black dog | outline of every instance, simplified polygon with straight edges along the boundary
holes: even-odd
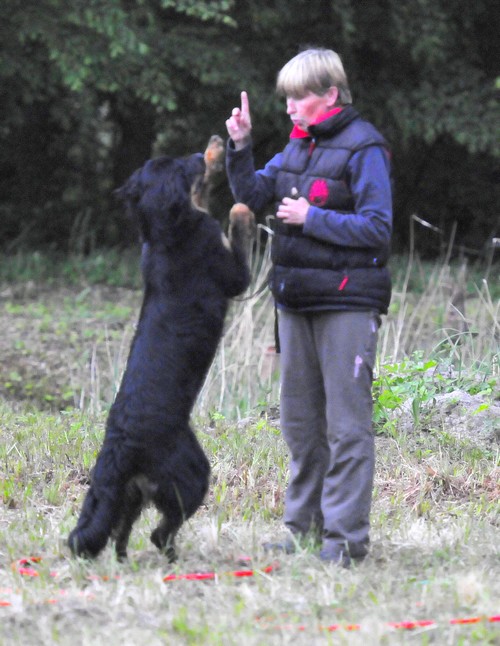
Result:
[[[115,539],[117,556],[124,559],[132,526],[146,503],[151,500],[164,517],[151,536],[152,543],[171,558],[175,557],[174,538],[182,523],[199,508],[207,491],[210,471],[209,463],[189,424],[190,413],[209,369],[221,337],[229,298],[244,292],[250,281],[246,253],[254,215],[241,204],[231,209],[229,241],[222,233],[219,225],[205,210],[211,177],[222,166],[223,141],[213,136],[206,152],[183,159],[164,157],[148,161],[117,192],[132,216],[138,220],[144,244],[142,261],[145,289],[139,321],[120,388],[107,420],[105,436],[76,528],[70,534],[68,543],[74,555],[94,557],[103,549],[111,536]]]

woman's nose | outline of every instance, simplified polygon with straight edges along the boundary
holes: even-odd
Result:
[[[296,108],[295,109],[295,104],[292,98],[287,98],[286,104],[287,106],[287,114],[291,114],[295,112]]]

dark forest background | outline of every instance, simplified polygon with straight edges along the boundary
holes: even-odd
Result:
[[[244,88],[249,92],[253,117],[256,164],[261,165],[285,145],[290,128],[283,101],[273,93],[278,68],[306,45],[333,47],[344,60],[356,107],[382,131],[392,146],[394,170],[395,250],[402,251],[408,246],[411,216],[415,214],[441,231],[420,227],[419,249],[434,255],[453,230],[456,244],[477,255],[483,255],[500,234],[498,164],[500,154],[498,97],[500,49],[500,13],[494,0],[212,0],[3,0],[0,7],[0,78],[2,94],[0,109],[0,243],[5,252],[39,248],[87,252],[102,246],[128,246],[135,237],[112,198],[112,190],[149,157],[161,154],[183,155],[203,149],[211,133],[226,135],[225,121]],[[223,177],[213,199],[214,214],[223,221],[232,201]]]

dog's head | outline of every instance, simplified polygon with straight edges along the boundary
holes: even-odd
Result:
[[[160,239],[167,226],[192,213],[192,188],[198,183],[205,173],[205,162],[203,154],[199,153],[185,158],[176,158],[164,156],[148,160],[143,167],[135,171],[122,187],[114,192],[115,196],[123,202],[128,216],[138,222],[143,239],[147,241],[152,241]]]

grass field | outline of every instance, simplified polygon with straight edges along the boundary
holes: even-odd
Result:
[[[274,344],[272,307],[266,294],[234,305],[226,334],[195,411],[194,424],[212,464],[211,490],[203,507],[182,529],[178,541],[179,561],[171,566],[148,541],[157,516],[149,509],[133,531],[128,564],[117,563],[110,546],[94,563],[71,559],[64,540],[73,527],[103,433],[105,418],[121,375],[141,298],[134,260],[94,258],[55,267],[40,257],[16,258],[1,269],[0,312],[3,333],[0,342],[0,644],[106,644],[270,644],[500,644],[500,465],[496,415],[499,397],[499,299],[492,286],[479,282],[467,286],[466,311],[452,319],[458,308],[450,306],[456,276],[449,264],[434,267],[417,288],[424,270],[419,264],[410,275],[403,264],[391,310],[381,334],[379,364],[374,392],[377,457],[370,558],[348,571],[320,563],[312,545],[276,560],[263,552],[261,542],[280,537],[288,455],[279,431],[277,361],[268,348]],[[441,396],[462,392],[474,398],[473,408],[466,408],[467,432],[456,432],[448,408],[435,415]],[[211,578],[164,580],[169,574],[209,573]],[[261,283],[265,263],[256,274],[255,283]]]

